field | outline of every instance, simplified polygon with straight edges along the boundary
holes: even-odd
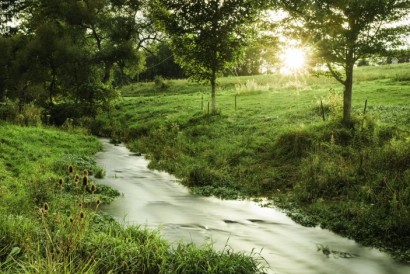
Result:
[[[161,238],[158,232],[135,226],[124,227],[99,212],[99,204],[108,203],[120,193],[101,185],[96,185],[92,178],[104,176],[104,171],[95,165],[93,154],[101,149],[101,143],[94,137],[84,134],[84,130],[72,129],[68,132],[51,128],[35,127],[24,127],[0,123],[0,273],[219,273],[226,270],[230,273],[262,273],[256,257],[252,255],[232,252],[229,248],[223,251],[214,251],[210,245],[200,247],[181,244],[175,247]]]
[[[110,136],[115,140],[126,140],[132,150],[144,153],[151,161],[150,167],[167,171],[175,175],[195,193],[230,198],[268,198],[271,204],[285,210],[296,220],[306,225],[320,225],[365,244],[378,247],[390,252],[397,260],[410,263],[410,64],[401,64],[375,67],[361,67],[356,69],[353,92],[353,106],[354,128],[346,128],[340,123],[342,95],[342,87],[331,78],[317,77],[305,74],[295,75],[266,75],[251,77],[227,77],[219,79],[217,90],[217,114],[209,114],[208,109],[210,89],[209,85],[182,80],[158,80],[154,83],[140,83],[122,88],[123,97],[109,111],[99,116],[91,129],[96,134]]]

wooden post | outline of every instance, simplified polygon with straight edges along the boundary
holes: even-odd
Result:
[[[367,106],[368,99],[366,97],[364,109],[363,112],[363,114],[366,114]]]
[[[322,99],[320,99],[321,106],[321,110],[322,116],[323,121],[325,121],[325,114],[323,104]]]

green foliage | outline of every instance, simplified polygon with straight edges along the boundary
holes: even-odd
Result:
[[[100,115],[98,119],[106,122],[109,118],[120,122],[124,140],[133,151],[143,152],[150,161],[150,167],[171,172],[192,189],[193,193],[230,199],[247,196],[272,197],[276,205],[283,207],[296,220],[306,225],[320,224],[342,234],[354,238],[363,243],[387,249],[400,260],[409,261],[405,251],[410,246],[402,237],[410,233],[406,226],[408,222],[408,204],[409,128],[410,109],[406,104],[410,90],[395,80],[395,75],[409,72],[409,64],[392,66],[366,67],[358,68],[355,75],[358,86],[354,102],[352,127],[345,127],[340,120],[340,97],[336,81],[328,78],[317,78],[310,75],[293,76],[271,75],[252,77],[233,77],[221,78],[219,83],[221,114],[208,116],[206,104],[210,97],[203,96],[203,86],[186,81],[170,80],[168,90],[164,93],[147,91],[145,85],[140,84],[127,87],[127,97],[116,105],[110,115]],[[327,119],[323,122],[316,98],[323,98]],[[254,91],[237,94],[237,86],[246,86],[251,80]],[[362,115],[366,98],[368,99],[367,112]],[[237,100],[237,107],[235,111],[235,95]]]
[[[175,63],[175,59],[173,55],[169,41],[154,42],[150,46],[150,51],[155,54],[149,54],[146,58],[146,70],[141,73],[138,77],[139,80],[144,81],[150,81],[154,80],[155,76],[161,76],[168,79],[177,79],[184,78],[184,73],[182,69],[179,65]]]
[[[38,107],[33,104],[29,104],[24,106],[21,105],[18,100],[14,101],[8,99],[4,102],[0,103],[0,120],[1,120],[21,125],[26,126],[40,126],[42,123],[42,109]]]
[[[321,99],[321,101],[317,102],[318,107],[317,108],[319,113],[321,110],[321,103],[323,106],[324,110],[326,114],[330,114],[334,117],[338,118],[342,116],[343,104],[343,97],[340,93],[333,89],[329,89],[329,93],[325,98]]]
[[[203,247],[181,244],[175,249],[160,237],[158,232],[139,227],[125,227],[99,212],[100,203],[108,203],[120,193],[103,185],[96,185],[91,175],[97,176],[103,172],[97,168],[91,156],[102,146],[94,137],[48,129],[0,125],[0,178],[2,183],[0,187],[0,272],[11,273],[160,273],[196,273],[200,269],[204,273],[215,273],[214,270],[228,269],[230,273],[263,273],[256,256],[228,251],[213,251],[210,245]],[[192,261],[198,261],[201,265],[191,265]]]
[[[164,27],[165,31],[171,35],[171,39],[174,52],[177,54],[177,60],[187,71],[193,78],[210,80],[215,73],[222,72],[230,63],[236,59],[240,48],[244,45],[246,35],[246,31],[249,26],[244,25],[253,22],[257,13],[256,5],[249,1],[226,2],[215,0],[204,2],[168,1],[164,1],[156,1],[153,5],[153,13]]]
[[[165,82],[164,78],[161,76],[155,76],[154,79],[155,88],[161,90],[165,90],[169,87],[168,86]]]
[[[326,64],[330,74],[344,86],[343,120],[346,125],[351,124],[351,108],[354,66],[357,61],[372,54],[379,53],[388,48],[393,48],[402,43],[408,31],[408,26],[404,27],[397,23],[409,13],[410,3],[406,0],[347,1],[343,0],[315,1],[296,1],[280,0],[277,4],[289,13],[290,17],[285,19],[288,33],[303,43],[310,43],[313,49],[314,58],[318,64]],[[342,68],[342,73],[336,69],[336,65]]]
[[[174,249],[172,258],[167,263],[173,266],[175,273],[232,273],[230,274],[239,273],[264,273],[257,261],[258,259],[257,254],[251,254],[249,255],[241,253],[235,253],[228,246],[220,252],[213,251],[212,246],[208,245],[201,248],[200,249],[192,245],[179,245]]]
[[[153,15],[167,34],[170,35],[170,39],[176,62],[182,66],[187,74],[193,79],[198,80],[205,80],[210,82],[212,89],[212,112],[216,112],[215,101],[215,87],[217,74],[221,73],[226,69],[234,66],[239,57],[242,50],[246,44],[252,31],[252,23],[256,21],[256,18],[259,12],[257,1],[242,0],[233,2],[216,0],[191,2],[183,1],[177,1],[159,0],[151,2],[151,9]]]
[[[143,3],[138,1],[121,1],[121,4],[113,0],[64,1],[54,2],[46,0],[24,1],[24,10],[13,10],[19,19],[21,31],[10,35],[0,37],[0,100],[7,98],[18,100],[21,106],[34,103],[48,109],[52,112],[51,121],[60,126],[67,119],[87,113],[91,117],[98,111],[105,107],[117,95],[113,86],[120,86],[127,82],[143,69],[144,57],[140,49],[152,39],[151,35],[154,31],[147,17],[142,16],[144,8]],[[71,110],[71,106],[75,106],[77,112]],[[66,117],[58,117],[57,113]],[[137,12],[140,16],[136,17]]]

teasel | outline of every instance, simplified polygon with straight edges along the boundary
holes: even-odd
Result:
[[[100,206],[101,202],[101,200],[99,199],[97,199],[96,204],[96,208],[98,208]]]
[[[43,216],[44,217],[48,211],[49,209],[49,205],[46,203],[44,203],[43,207],[41,209],[41,213]]]
[[[86,175],[85,174],[82,180],[82,184],[84,188],[85,187],[88,185],[88,176]]]
[[[94,185],[91,185],[91,190],[92,194],[94,194],[96,190],[96,185],[92,184]]]
[[[88,170],[86,169],[84,169],[83,174],[84,176],[88,176],[89,174],[88,175]]]
[[[85,217],[85,213],[82,211],[81,210],[79,217],[81,218],[79,219],[84,219]]]
[[[63,186],[64,181],[63,180],[61,177],[58,182],[59,187],[62,188]]]
[[[71,165],[68,166],[68,171],[70,174],[74,172],[74,167]]]
[[[74,178],[74,181],[77,185],[80,180],[80,177],[77,173]]]

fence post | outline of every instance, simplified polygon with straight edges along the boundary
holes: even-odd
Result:
[[[325,114],[323,104],[322,99],[320,99],[321,108],[322,118],[324,122],[325,120]]]
[[[366,114],[368,100],[366,97],[364,109],[363,112],[363,114]]]

